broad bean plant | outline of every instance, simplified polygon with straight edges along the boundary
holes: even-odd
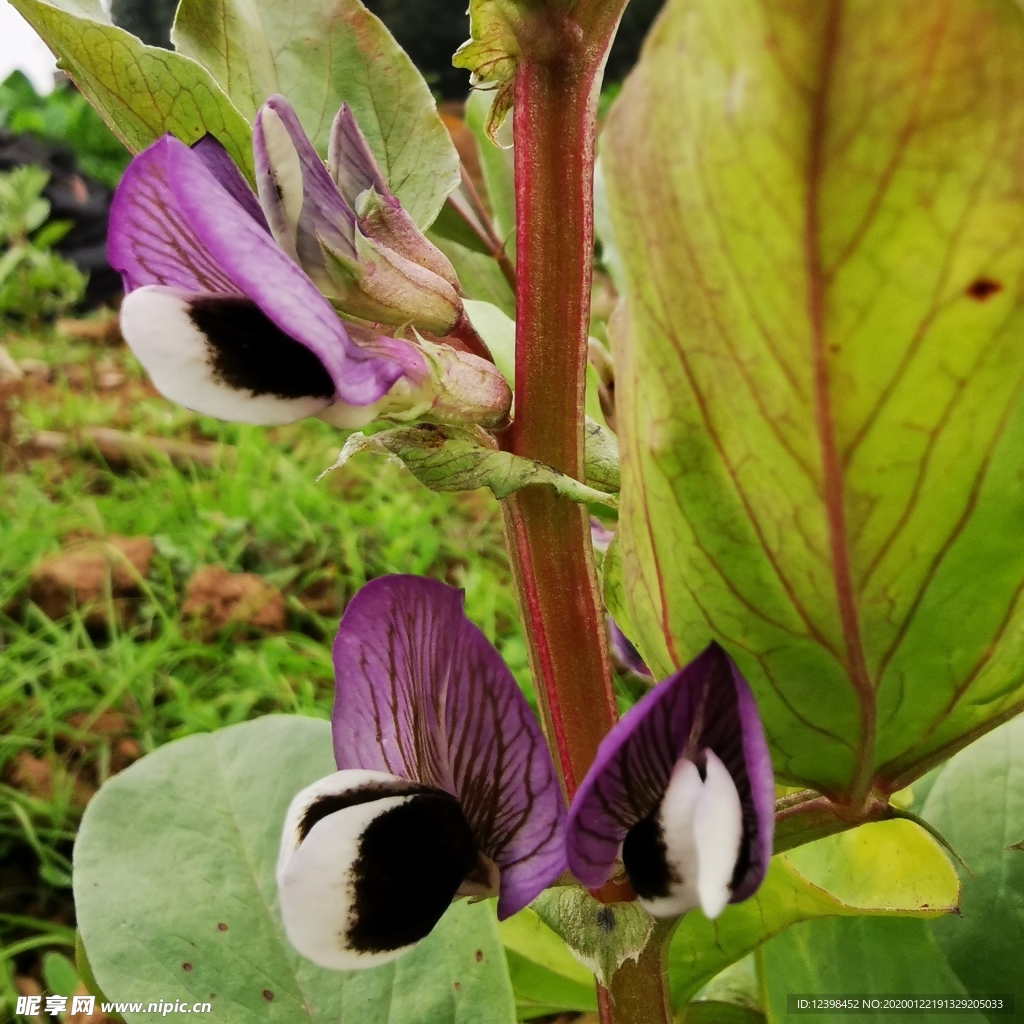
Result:
[[[626,0],[470,0],[472,37],[454,57],[476,87],[467,109],[483,177],[465,172],[424,79],[360,0],[180,0],[170,52],[150,47],[112,24],[97,0],[12,0],[134,156],[113,199],[108,254],[125,281],[122,332],[158,389],[178,404],[223,419],[270,426],[315,416],[347,432],[339,459],[395,457],[434,490],[489,488],[501,500],[538,714],[451,586],[403,574],[372,580],[347,605],[333,649],[336,689],[332,722],[274,716],[166,745],[108,782],[87,810],[75,852],[75,884],[85,975],[111,999],[211,1000],[221,1020],[500,1024],[563,1010],[596,1013],[602,1024],[781,1019],[791,992],[1004,991],[1024,930],[1022,763],[1024,580],[1024,13],[1012,0],[669,0],[598,133],[603,64]],[[615,314],[590,338],[594,251],[618,291]],[[977,952],[950,918],[963,898],[952,856],[974,861],[963,897]],[[620,719],[612,663],[629,667],[640,698]]]

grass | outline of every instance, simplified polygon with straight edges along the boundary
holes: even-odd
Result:
[[[167,460],[120,473],[93,459],[27,458],[17,445],[0,453],[0,937],[0,1021],[12,1011],[15,976],[39,978],[44,955],[73,944],[70,860],[76,828],[86,799],[123,761],[168,741],[275,711],[327,717],[332,699],[329,643],[345,601],[368,579],[395,571],[432,576],[465,589],[467,613],[492,640],[525,688],[529,680],[496,504],[487,494],[437,495],[422,488],[401,467],[364,456],[318,483],[316,477],[332,463],[341,442],[340,434],[315,420],[272,430],[221,424],[172,406],[153,392],[129,353],[49,333],[4,339],[14,358],[40,358],[55,368],[51,384],[26,384],[9,400],[16,442],[41,429],[69,431],[84,425],[111,426],[151,435],[231,444],[235,455],[218,471],[174,468]],[[151,536],[157,551],[133,624],[122,628],[111,614],[106,630],[89,631],[80,613],[52,622],[26,597],[31,569],[73,536]],[[288,631],[273,636],[223,635],[207,641],[178,616],[186,580],[197,567],[211,563],[260,575],[285,593]],[[27,782],[18,766],[27,756],[42,766],[43,779]]]

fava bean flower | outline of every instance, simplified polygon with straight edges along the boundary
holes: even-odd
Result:
[[[753,696],[731,658],[714,642],[698,658],[647,693],[609,732],[573,800],[567,824],[566,840],[569,869],[585,886],[598,888],[612,875],[619,857],[642,905],[655,917],[673,917],[700,906],[708,918],[716,918],[727,904],[748,898],[760,885],[771,857],[774,823],[774,782],[770,758]]]
[[[425,239],[391,193],[347,107],[338,114],[331,146],[331,172],[319,159],[283,97],[272,97],[259,112],[254,140],[259,199],[217,141],[208,135],[192,149],[165,135],[132,161],[116,192],[111,209],[108,248],[111,265],[121,273],[127,294],[121,312],[122,333],[164,396],[199,412],[238,422],[274,425],[316,415],[340,427],[355,428],[382,417],[403,421],[419,419],[495,425],[506,420],[512,394],[492,363],[439,340],[424,339],[414,328],[442,335],[463,317],[457,279],[444,257]],[[391,337],[379,324],[406,326],[408,338]]]
[[[441,583],[411,576],[389,576],[368,583],[347,606],[333,650],[336,690],[332,721],[337,772],[309,786],[294,798],[286,818],[277,870],[281,912],[288,937],[300,954],[330,969],[368,967],[394,959],[428,934],[454,898],[498,895],[498,913],[503,919],[524,907],[565,871],[564,804],[555,770],[536,719],[500,655],[462,612],[462,593]]]

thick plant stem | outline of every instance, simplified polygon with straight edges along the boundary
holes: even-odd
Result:
[[[601,1024],[659,1024],[673,1020],[667,978],[667,960],[669,943],[676,922],[658,922],[649,942],[637,961],[626,961],[613,976],[609,990],[598,987],[598,1011]]]
[[[535,23],[524,27],[515,84],[514,123],[517,234],[516,391],[510,450],[584,480],[584,408],[593,252],[593,174],[597,95],[602,57],[618,17],[609,4],[583,1],[577,7],[586,20],[574,21],[542,8]],[[567,798],[573,796],[617,716],[603,607],[595,573],[587,510],[538,486],[519,491],[504,502],[505,523],[538,703]],[[663,958],[665,941],[654,938],[637,963],[619,969],[607,990],[598,988],[602,1024],[666,1024],[671,1020]],[[627,887],[610,885],[595,895],[607,901],[631,898]]]
[[[582,481],[584,468],[583,416],[593,241],[592,188],[595,122],[593,88],[598,69],[578,48],[554,46],[546,59],[523,58],[517,73],[514,115],[515,167],[517,202],[517,315],[515,416],[510,444],[515,454],[540,461]],[[538,700],[568,798],[574,793],[616,715],[604,617],[594,569],[587,510],[538,486],[521,491],[505,502],[506,527]]]

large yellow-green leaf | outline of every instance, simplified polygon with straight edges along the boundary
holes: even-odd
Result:
[[[616,343],[618,423],[623,447],[622,554],[630,612],[645,656],[658,675],[689,660],[714,636],[731,652],[754,687],[779,774],[838,796],[862,797],[874,779],[893,789],[1024,706],[1024,448],[1022,275],[1024,262],[1024,11],[1008,0],[670,0],[610,119],[603,154],[613,218],[627,279],[628,312]]]
[[[96,0],[10,0],[57,55],[60,66],[67,71],[90,102],[129,149],[137,152],[168,131],[189,145],[208,132],[216,136],[251,178],[251,128],[208,71],[187,56],[148,45],[114,25]]]
[[[683,918],[671,942],[670,966],[673,1006],[680,1007],[716,974],[794,924],[819,918],[869,915],[932,917],[957,909],[960,890],[957,875],[937,843],[921,829],[907,821],[896,820],[863,825],[855,830],[817,841],[772,859],[765,881],[752,899],[727,907],[717,920],[710,921],[698,911]]]
[[[384,25],[357,0],[304,0],[300,3],[271,0],[181,0],[173,35],[176,47],[206,66],[245,116],[252,117],[265,98],[279,92],[288,98],[318,150],[325,155],[331,124],[342,102],[348,103],[396,195],[419,226],[428,227],[460,179],[458,155],[438,114],[427,84]]]

